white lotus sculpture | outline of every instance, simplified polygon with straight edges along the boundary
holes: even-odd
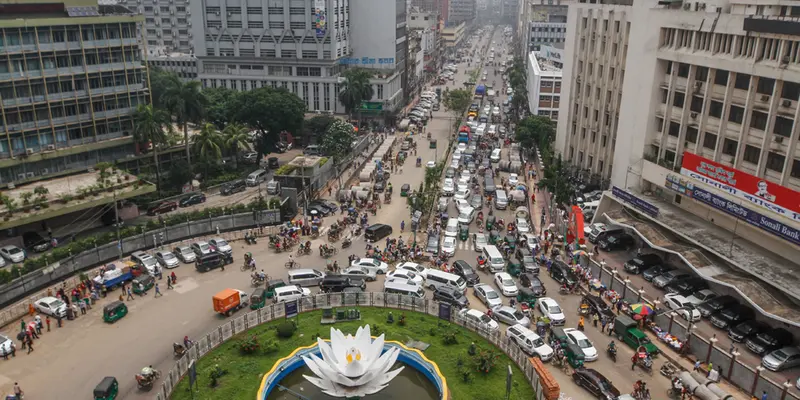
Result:
[[[396,361],[401,349],[394,347],[382,354],[384,347],[384,334],[372,341],[369,325],[358,328],[355,338],[349,334],[345,336],[341,330],[331,328],[331,337],[330,344],[318,337],[318,345],[322,358],[313,354],[302,357],[306,364],[317,377],[303,375],[310,382],[315,385],[328,395],[336,397],[361,397],[379,392],[387,386],[389,382],[397,376],[404,367],[389,371]]]

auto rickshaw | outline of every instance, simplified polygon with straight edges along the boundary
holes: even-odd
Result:
[[[506,266],[507,272],[508,273],[513,277],[518,277],[522,271],[522,266],[517,260],[513,259],[509,259]]]
[[[437,147],[437,142],[435,139],[431,139],[430,142],[429,148],[432,149],[436,149]],[[430,138],[430,132],[428,132],[428,138]]]
[[[115,377],[108,376],[102,379],[100,383],[96,386],[93,392],[93,400],[113,400],[117,397],[118,391],[118,383]]]
[[[525,303],[532,306],[536,303],[537,298],[531,289],[526,287],[518,288],[518,294],[516,298],[519,303]]]
[[[505,235],[503,242],[507,245],[508,245],[512,252],[516,250],[516,238],[512,235]]]
[[[281,279],[273,279],[275,280],[271,280],[267,283],[266,288],[265,298],[269,299],[273,298],[275,294],[274,290],[277,288],[286,286],[286,283]]]
[[[115,301],[103,307],[103,320],[108,323],[112,323],[124,317],[128,313],[128,309],[124,302],[120,301]]]
[[[421,167],[422,160],[421,157],[418,157],[416,161],[416,167]]]
[[[566,349],[568,342],[567,336],[562,327],[552,327],[550,331],[550,343],[549,343],[551,347],[555,348],[559,346],[563,349]]]
[[[401,186],[401,190],[400,193],[401,197],[407,197],[410,192],[410,185],[408,184],[404,184]]]
[[[459,224],[458,231],[459,240],[463,241],[467,241],[469,238],[469,230],[468,225],[464,224]]]
[[[149,275],[141,275],[133,279],[132,284],[132,289],[133,293],[141,295],[146,294],[149,290],[153,288],[155,281],[153,277]]]
[[[153,366],[143,367],[140,373],[135,376],[139,389],[144,390],[149,390],[153,388],[154,384],[160,377],[161,373],[157,370],[151,367]]]
[[[500,240],[500,236],[498,231],[494,230],[492,230],[489,235],[489,242],[491,245],[495,245],[499,244]]]
[[[252,293],[250,297],[250,308],[254,310],[259,309],[264,307],[266,303],[266,290],[263,288],[256,288]]]
[[[496,217],[492,215],[491,215],[486,218],[486,223],[485,227],[487,231],[492,231],[496,221]]]
[[[578,368],[583,366],[585,357],[583,351],[580,346],[574,343],[568,343],[564,350],[564,354],[566,358],[570,365],[574,368]]]

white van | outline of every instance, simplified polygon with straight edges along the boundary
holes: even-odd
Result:
[[[597,201],[593,201],[585,203],[581,206],[581,209],[584,214],[588,212],[596,212],[600,202],[599,200],[595,200]]]
[[[501,153],[501,149],[498,148],[493,150],[490,156],[490,160],[491,162],[496,163],[500,161]]]
[[[418,298],[424,298],[425,294],[423,288],[420,286],[408,284],[407,281],[397,280],[391,280],[384,283],[384,292],[391,294],[396,294]]]
[[[274,295],[273,301],[277,303],[296,300],[300,299],[304,297],[310,297],[311,293],[309,289],[298,286],[288,285],[290,286],[279,287],[274,289],[275,294]]]
[[[516,324],[507,328],[506,335],[509,339],[520,347],[526,354],[538,356],[541,360],[545,362],[549,360],[553,357],[554,353],[553,349],[538,335],[529,329],[519,324]]]
[[[274,195],[280,194],[279,193],[281,189],[281,186],[279,182],[273,179],[268,182],[266,186],[267,186],[267,194]]]
[[[500,210],[504,210],[507,208],[508,204],[508,198],[506,193],[505,190],[498,189],[495,193],[494,205],[496,209]]]
[[[485,132],[485,124],[480,124],[476,130],[475,135],[478,136],[483,136]]]
[[[445,236],[449,236],[456,237],[458,234],[458,222],[457,218],[449,218],[445,229]]]
[[[497,130],[497,125],[493,125],[495,124],[488,126],[487,134],[489,135],[493,135],[496,134]]]
[[[267,171],[263,170],[264,169],[259,169],[249,174],[247,178],[246,177],[246,182],[247,186],[256,186],[267,179]]]
[[[489,245],[484,247],[482,252],[483,256],[487,261],[489,269],[492,273],[497,272],[501,272],[505,270],[505,261],[502,255],[498,249],[495,245]]]
[[[461,277],[457,275],[439,270],[431,269],[426,275],[425,284],[429,289],[434,290],[441,289],[458,290],[462,293],[466,291],[467,287],[466,281]]]

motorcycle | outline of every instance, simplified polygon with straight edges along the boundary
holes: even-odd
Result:
[[[342,248],[344,249],[349,248],[352,243],[351,239],[348,237],[344,239],[342,243]]]
[[[653,371],[653,362],[651,358],[647,357],[643,358],[638,358],[636,364],[638,366],[644,371],[650,375],[652,375]]]
[[[607,354],[610,359],[614,362],[616,362],[616,356],[617,352],[616,347],[607,347]]]
[[[264,283],[266,279],[265,277],[258,275],[257,276],[253,276],[251,279],[251,285],[254,287],[258,287],[264,284]]]

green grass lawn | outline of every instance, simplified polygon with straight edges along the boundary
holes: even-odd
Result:
[[[393,309],[395,324],[386,324],[389,309],[360,307],[362,319],[358,321],[337,323],[332,326],[345,332],[355,334],[356,328],[369,323],[373,335],[377,336],[382,332],[386,332],[386,339],[404,343],[411,339],[432,344],[424,353],[428,359],[437,363],[446,378],[452,399],[496,400],[505,398],[506,365],[512,365],[513,372],[512,399],[533,399],[533,390],[521,371],[503,352],[476,334],[454,324],[450,324],[427,314],[406,311],[406,326],[399,326],[397,321],[402,312]],[[321,311],[301,313],[298,323],[298,329],[290,339],[279,339],[275,329],[283,320],[274,321],[260,325],[231,339],[199,360],[197,365],[198,389],[195,394],[196,399],[213,400],[254,399],[264,374],[269,371],[277,360],[288,355],[298,347],[311,345],[316,341],[315,337],[329,338],[331,325],[320,325]],[[474,360],[467,352],[471,342],[484,349],[494,349],[499,356],[495,365],[488,374],[478,372]],[[267,354],[262,351],[251,355],[243,355],[237,345],[243,339],[256,334],[263,351],[265,342],[275,340],[279,346],[277,351]],[[209,374],[215,364],[228,371],[216,388],[211,388]],[[172,399],[192,399],[188,389],[188,379],[183,379],[172,394]],[[455,333],[457,344],[444,345],[444,337],[448,332]],[[471,370],[471,382],[464,382],[461,371]]]

